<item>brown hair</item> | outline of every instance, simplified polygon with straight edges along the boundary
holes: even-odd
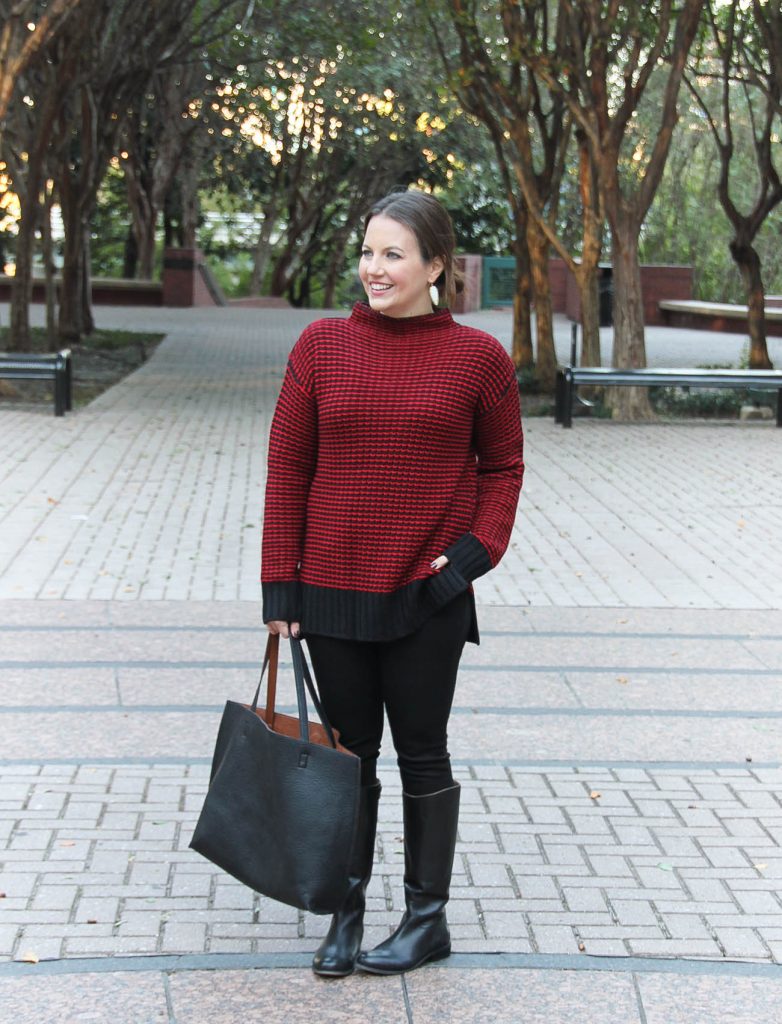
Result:
[[[381,214],[389,217],[408,227],[416,237],[423,260],[429,262],[440,256],[445,267],[435,282],[439,292],[441,303],[448,307],[452,306],[457,292],[462,291],[463,281],[454,264],[455,237],[450,215],[439,201],[429,194],[416,190],[410,190],[391,193],[373,204],[365,217],[364,226],[365,232],[373,217]]]

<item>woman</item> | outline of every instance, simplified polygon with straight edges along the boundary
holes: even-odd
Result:
[[[456,324],[447,309],[455,295],[454,234],[448,213],[432,196],[413,191],[392,194],[373,205],[366,218],[359,272],[369,303],[357,303],[348,319],[323,319],[307,327],[292,350],[271,429],[263,538],[264,619],[271,633],[305,635],[325,710],[343,743],[362,759],[362,782],[359,835],[349,894],[313,960],[313,971],[325,976],[346,976],[356,967],[379,974],[400,973],[451,953],[445,912],[455,848],[460,790],[451,773],[446,733],[463,643],[479,641],[471,581],[495,567],[508,545],[523,475],[522,438],[517,382],[512,362],[498,341],[483,332]],[[386,709],[403,784],[406,911],[397,930],[374,950],[361,953],[365,891],[371,875],[380,790],[376,770]]]

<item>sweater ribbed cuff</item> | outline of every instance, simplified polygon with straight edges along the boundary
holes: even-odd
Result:
[[[268,582],[262,582],[263,608],[262,616],[264,624],[272,621],[297,622],[301,621],[301,614],[302,602],[300,581]]]
[[[426,589],[438,609],[448,603],[465,591],[469,587],[469,583],[462,575],[454,563],[449,563],[427,580]]]
[[[443,552],[464,579],[470,582],[490,571],[493,566],[487,550],[474,534],[467,532],[460,537]]]

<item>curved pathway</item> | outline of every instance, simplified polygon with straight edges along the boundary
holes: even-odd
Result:
[[[526,422],[528,477],[510,551],[499,570],[477,583],[483,644],[467,649],[452,721],[451,754],[465,794],[450,911],[456,956],[404,979],[354,978],[327,992],[306,967],[325,922],[259,898],[193,855],[187,844],[204,792],[216,723],[225,698],[248,699],[261,647],[258,567],[265,439],[288,348],[311,315],[293,310],[97,310],[101,324],[167,330],[168,337],[148,364],[86,408],[58,421],[46,408],[0,407],[0,796],[0,1007],[18,1024],[70,1020],[216,1022],[254,1015],[291,1024],[319,1015],[346,1022],[534,1024],[578,1016],[594,1024],[777,1020],[782,987],[782,730],[782,434],[768,424],[620,424],[579,421],[569,433],[540,418]],[[385,750],[378,867],[371,882],[367,942],[383,937],[398,917],[402,867],[398,783],[391,750]],[[649,352],[693,362],[693,348],[740,351],[740,339],[653,333]],[[508,315],[485,313],[473,321],[507,340]]]

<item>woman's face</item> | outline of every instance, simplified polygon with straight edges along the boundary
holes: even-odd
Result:
[[[373,310],[395,318],[409,317],[431,313],[432,304],[429,294],[429,285],[435,281],[443,268],[443,262],[438,256],[431,262],[424,262],[415,235],[407,226],[386,215],[378,214],[369,222],[363,243],[359,267],[359,275],[367,295],[370,306]]]

